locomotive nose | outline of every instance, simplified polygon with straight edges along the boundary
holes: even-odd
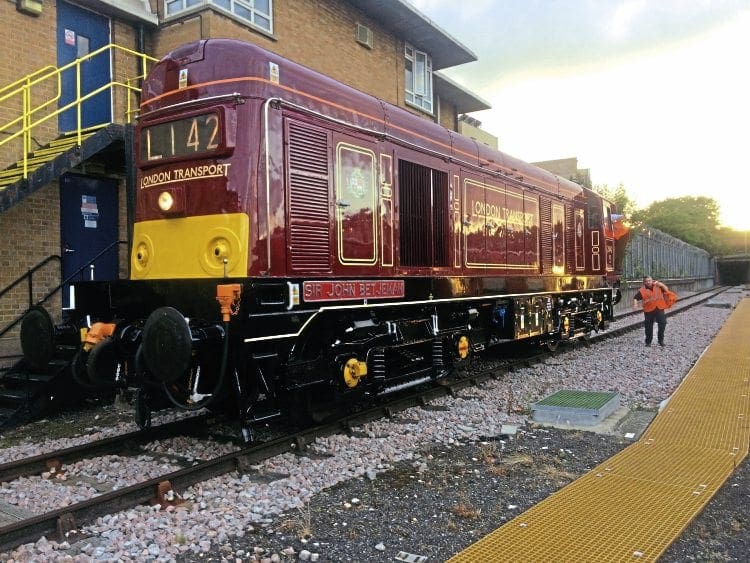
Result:
[[[168,383],[174,382],[189,369],[192,351],[192,341],[191,332],[187,321],[181,313],[172,307],[161,307],[153,312],[148,318],[143,329],[142,344],[143,358],[150,373],[159,380]]]

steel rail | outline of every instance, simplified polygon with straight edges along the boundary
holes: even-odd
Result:
[[[170,422],[156,426],[98,440],[75,446],[9,462],[0,464],[0,482],[6,482],[20,477],[38,474],[49,469],[51,463],[57,461],[63,464],[68,464],[90,457],[107,454],[122,452],[153,440],[186,433],[192,433],[197,430],[202,431],[208,417],[201,415]]]

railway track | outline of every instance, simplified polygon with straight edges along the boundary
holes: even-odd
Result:
[[[60,467],[84,459],[107,454],[131,453],[146,443],[153,441],[184,434],[193,435],[205,434],[208,416],[195,416],[124,434],[90,442],[67,448],[9,462],[0,465],[0,483],[27,476],[36,475],[49,470],[53,467]]]
[[[61,541],[75,536],[78,529],[103,515],[145,504],[174,504],[175,491],[182,491],[197,483],[235,471],[252,476],[258,463],[273,456],[289,452],[304,453],[307,447],[317,438],[343,432],[355,433],[358,426],[384,417],[393,418],[400,412],[411,407],[428,407],[432,401],[445,395],[458,396],[462,390],[480,385],[489,379],[501,379],[504,373],[541,361],[557,352],[545,351],[479,365],[471,371],[442,381],[437,385],[416,390],[392,399],[386,403],[370,407],[336,420],[310,428],[293,432],[207,460],[116,490],[104,493],[84,501],[15,522],[0,528],[0,551],[12,549],[24,543],[33,542],[43,536],[50,538],[57,536]],[[129,452],[148,442],[180,434],[198,435],[201,426],[206,427],[204,416],[187,419],[82,445],[0,465],[0,481],[4,482],[24,476],[40,474],[55,464],[62,466],[81,459],[117,452]],[[636,311],[618,317],[618,326],[594,335],[587,343],[591,345],[605,338],[611,338],[638,328],[641,323],[641,312]],[[718,288],[685,299],[674,308],[675,312],[704,303],[729,288]]]

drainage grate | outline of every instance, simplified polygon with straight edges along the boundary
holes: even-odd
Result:
[[[619,407],[619,394],[615,392],[597,392],[570,390],[561,390],[532,405],[532,417],[535,422],[558,423],[563,423],[575,425],[594,425],[605,419]]]

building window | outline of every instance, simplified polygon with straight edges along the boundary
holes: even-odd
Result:
[[[226,11],[231,13],[239,18],[248,22],[255,26],[271,33],[273,32],[272,19],[272,4],[273,0],[165,0],[165,13],[167,17],[174,15],[194,7],[204,5],[213,5]]]
[[[433,113],[432,74],[432,64],[431,59],[426,53],[418,51],[408,44],[405,44],[405,97],[406,103],[417,107],[429,113]]]

